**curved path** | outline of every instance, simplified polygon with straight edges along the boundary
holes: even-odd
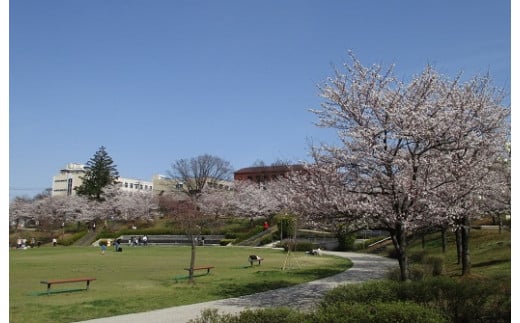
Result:
[[[327,291],[341,284],[349,284],[384,278],[389,268],[397,266],[396,260],[374,255],[346,252],[323,251],[321,253],[348,258],[353,262],[353,266],[345,272],[329,277],[298,285],[245,296],[163,309],[146,312],[82,321],[84,323],[139,323],[143,322],[164,323],[182,323],[198,317],[203,309],[214,308],[218,309],[219,313],[237,313],[246,309],[266,307],[283,306],[305,310],[312,308]]]

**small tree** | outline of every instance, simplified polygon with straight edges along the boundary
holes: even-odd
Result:
[[[87,163],[85,168],[86,170],[85,176],[81,177],[83,181],[81,185],[75,188],[78,195],[82,195],[98,201],[104,201],[103,192],[104,188],[110,185],[114,185],[119,175],[116,167],[113,163],[112,159],[108,154],[104,146],[101,146],[91,159]]]
[[[162,209],[168,211],[177,221],[188,236],[191,241],[191,255],[189,271],[189,282],[194,283],[193,277],[196,253],[197,237],[201,234],[203,226],[206,226],[210,218],[209,212],[202,212],[208,210],[200,205],[203,204],[209,206],[211,200],[206,193],[208,193],[207,186],[218,187],[221,182],[229,179],[232,172],[232,168],[230,163],[218,157],[207,154],[187,159],[180,159],[172,163],[169,174],[176,186],[174,189],[179,189],[185,196],[164,196],[161,198],[160,205]]]
[[[194,283],[194,271],[196,255],[197,238],[202,234],[202,229],[207,226],[209,221],[211,221],[213,217],[200,212],[196,205],[195,205],[191,199],[185,199],[179,200],[172,196],[167,195],[159,197],[159,206],[162,212],[172,217],[176,224],[178,224],[180,228],[188,237],[191,243],[191,253],[189,269],[189,274],[188,283]]]

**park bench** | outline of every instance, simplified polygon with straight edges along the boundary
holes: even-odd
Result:
[[[213,266],[198,266],[200,267],[195,267],[194,266],[193,271],[203,270],[207,270],[207,273],[205,274],[209,274],[211,269],[216,268]],[[185,268],[183,269],[188,271],[191,269],[189,268]]]
[[[56,293],[65,292],[71,292],[75,291],[88,290],[90,285],[91,280],[92,281],[97,279],[96,278],[90,277],[83,277],[79,278],[73,278],[57,280],[46,280],[39,282],[47,285],[47,289],[45,293],[44,294]],[[51,286],[57,284],[73,283],[77,283],[80,282],[86,282],[86,286],[85,288],[77,289],[55,290],[51,290]]]
[[[207,270],[207,272],[202,274],[196,275],[198,276],[208,275],[209,274],[211,269],[216,268],[213,266],[200,266],[198,267],[194,267],[193,269],[194,273],[196,271],[203,270]],[[188,279],[190,275],[186,276],[184,275],[174,276],[175,281],[178,282],[179,280]],[[189,273],[190,268],[184,268],[185,271],[186,269]],[[194,275],[195,278],[197,276],[195,275]]]
[[[255,255],[250,255],[249,257],[249,261],[252,267],[254,262],[258,261],[258,265],[260,265],[262,260],[264,259],[259,256]]]

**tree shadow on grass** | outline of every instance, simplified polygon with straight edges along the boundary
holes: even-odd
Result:
[[[231,283],[221,284],[218,288],[213,294],[222,298],[228,298],[235,297],[257,293],[276,289],[286,287],[292,286],[295,284],[288,281],[282,280],[278,280],[274,281],[259,281],[246,284],[239,284]]]
[[[294,277],[304,277],[309,281],[331,276],[338,274],[338,270],[317,268],[304,270],[295,268],[296,269],[288,269],[284,271],[280,270],[268,270],[255,272],[252,278],[252,282],[244,284],[232,283],[232,282],[220,284],[214,295],[225,298],[235,297],[257,293],[293,286],[298,284],[285,279],[283,276],[288,274]]]
[[[496,259],[498,260],[493,260],[472,264],[473,269],[474,268],[483,267],[500,264],[503,263],[507,263],[511,261],[510,259]]]

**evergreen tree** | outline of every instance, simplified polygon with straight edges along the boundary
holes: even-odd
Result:
[[[81,185],[75,188],[78,195],[86,196],[90,199],[101,201],[104,200],[102,196],[104,187],[115,184],[119,175],[111,157],[107,154],[105,147],[101,146],[91,159],[87,163],[85,168],[86,170],[85,176],[81,177],[83,181]]]

